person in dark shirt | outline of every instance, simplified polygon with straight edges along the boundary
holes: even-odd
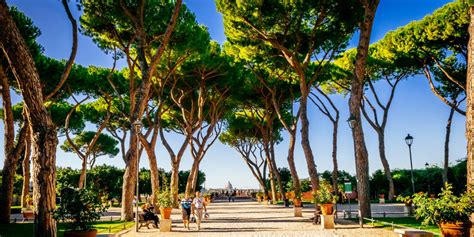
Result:
[[[153,208],[150,208],[149,204],[147,203],[142,206],[143,214],[142,214],[144,218],[145,221],[149,220],[153,220],[155,224],[156,227],[158,227],[159,219],[159,217],[152,212]]]
[[[182,199],[181,200],[180,204],[182,211],[182,217],[184,225],[184,228],[190,229],[189,224],[190,217],[191,213],[191,207],[193,200],[188,197],[190,196],[186,193],[184,198]]]

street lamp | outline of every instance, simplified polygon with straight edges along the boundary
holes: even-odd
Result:
[[[138,120],[133,123],[134,130],[135,128],[136,141],[137,145],[136,146],[136,198],[137,196],[136,205],[136,212],[135,216],[136,232],[140,231],[139,230],[139,219],[138,215],[139,209],[139,203],[138,205],[139,199],[139,147],[140,143],[139,136],[141,133],[141,129],[143,125],[139,120]]]
[[[405,138],[406,144],[408,145],[409,149],[410,162],[411,170],[411,177],[412,189],[413,195],[415,192],[414,179],[413,172],[412,157],[411,146],[413,142],[413,138],[409,133]]]
[[[347,121],[350,128],[353,129],[354,129],[356,123],[356,119],[355,116],[354,116],[351,114]]]

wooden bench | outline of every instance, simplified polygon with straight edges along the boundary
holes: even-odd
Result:
[[[150,229],[149,226],[151,224],[156,228],[158,228],[158,226],[156,226],[154,220],[145,220],[143,215],[141,214],[137,215],[139,216],[139,229],[140,229],[145,226],[148,228],[146,229]]]
[[[398,234],[399,236],[400,237],[433,237],[433,233],[428,232],[420,230],[414,229],[394,229],[394,232]]]
[[[26,219],[26,221],[31,220],[35,219],[34,218],[34,213],[31,209],[30,211],[22,211],[23,221],[23,223]]]

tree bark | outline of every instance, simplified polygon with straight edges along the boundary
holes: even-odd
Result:
[[[180,164],[176,162],[173,162],[172,167],[171,179],[170,186],[170,191],[175,201],[178,200],[179,184],[179,168]]]
[[[307,89],[301,89],[302,95],[300,98],[300,105],[301,133],[302,137],[301,139],[301,143],[305,156],[309,175],[313,192],[316,192],[319,188],[319,180],[317,170],[309,140],[309,121],[307,115],[307,105],[308,89],[305,83],[305,85],[300,85],[300,89],[304,87]],[[303,84],[303,82],[299,83]]]
[[[386,157],[385,148],[385,139],[384,130],[379,130],[378,133],[379,153],[380,157],[384,170],[385,175],[388,181],[389,186],[388,195],[388,200],[393,200],[394,198],[395,190],[392,176],[388,161]]]
[[[470,12],[470,21],[468,30],[469,32],[468,50],[467,71],[467,78],[466,95],[467,99],[466,104],[466,127],[467,149],[467,190],[470,191],[474,190],[474,120],[474,80],[474,3],[471,3],[469,8]],[[470,228],[470,236],[474,236],[474,228]],[[471,214],[471,224],[474,225],[474,214]]]
[[[337,137],[338,133],[338,126],[339,116],[338,114],[336,120],[333,124],[333,128],[332,149],[332,154],[333,168],[332,177],[333,189],[335,193],[338,193],[338,171],[337,152],[337,141],[338,141]]]
[[[269,167],[269,177],[271,192],[272,198],[271,196],[272,202],[272,203],[276,203],[277,202],[276,197],[276,193],[274,171],[273,166],[271,160],[269,156],[267,156],[267,163],[269,164],[268,169]]]
[[[442,174],[443,182],[444,183],[448,182],[448,178],[449,158],[449,146],[451,129],[452,121],[455,110],[452,108],[451,108],[447,122],[446,129],[445,139],[444,150],[444,165]]]
[[[285,187],[284,189],[280,174],[278,170],[278,167],[276,163],[274,148],[274,143],[273,140],[270,144],[270,150],[269,150],[271,157],[273,169],[274,169],[277,182],[280,191],[281,199],[285,207],[287,206],[288,199],[287,201],[286,197],[285,192]]]
[[[289,141],[288,158],[287,158],[292,178],[294,191],[295,195],[301,195],[301,188],[298,174],[297,173],[296,166],[294,160],[294,151],[296,143],[296,130],[292,131],[289,131]]]
[[[195,192],[196,185],[197,181],[195,184],[195,176],[197,177],[199,169],[199,165],[200,161],[195,159],[194,158],[193,164],[188,177],[187,180],[186,189],[186,193],[191,194]]]
[[[130,147],[127,153],[126,158],[126,166],[125,171],[123,177],[122,192],[121,221],[129,221],[133,220],[133,202],[135,190],[136,180],[136,173],[138,168],[136,163],[138,158],[136,154],[137,145],[136,132],[132,128],[130,139]]]
[[[379,2],[379,0],[360,0],[365,9],[364,17],[360,24],[360,35],[357,50],[354,72],[354,76],[351,83],[351,93],[349,102],[350,112],[355,118],[354,128],[352,129],[352,133],[354,142],[354,146],[356,169],[358,195],[361,217],[371,217],[370,198],[369,175],[368,153],[366,148],[361,120],[360,111],[361,102],[363,94],[364,79],[365,75],[371,32],[376,10]]]
[[[23,162],[22,161],[23,177],[22,191],[21,202],[21,207],[24,208],[28,207],[29,205],[27,201],[28,195],[29,197],[30,183],[30,166],[31,146],[31,134],[28,133],[26,139],[26,144]]]
[[[78,186],[79,189],[83,189],[85,185],[87,172],[87,157],[84,157],[82,160],[81,171],[79,179]]]

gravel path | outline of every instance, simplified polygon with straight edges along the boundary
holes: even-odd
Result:
[[[180,216],[180,210],[176,209],[172,212],[173,227],[173,231],[168,233],[160,233],[158,229],[150,229],[142,228],[139,233],[135,233],[134,228],[121,236],[127,237],[138,236],[155,236],[158,234],[161,236],[254,236],[258,237],[271,236],[301,236],[342,237],[371,236],[390,237],[395,236],[392,231],[381,229],[368,227],[363,229],[358,228],[357,224],[340,219],[336,221],[336,230],[324,230],[318,225],[313,225],[309,219],[313,214],[311,209],[305,208],[303,212],[303,217],[298,218],[293,216],[293,209],[270,205],[264,205],[248,200],[231,203],[220,201],[214,202],[208,207],[208,211],[210,218],[204,221],[201,225],[201,230],[197,232],[197,228],[195,224],[191,224],[191,230],[184,230]]]

